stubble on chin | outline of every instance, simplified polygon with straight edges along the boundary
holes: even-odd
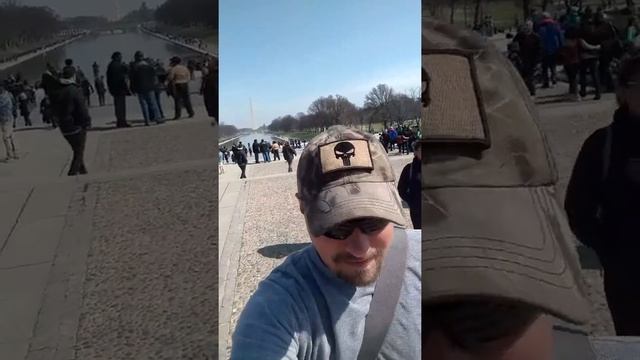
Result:
[[[372,260],[374,264],[369,264],[365,269],[359,269],[350,267],[338,258],[336,262],[343,266],[336,271],[337,276],[348,283],[354,286],[359,287],[367,286],[373,284],[379,277],[381,270],[382,262],[384,257],[382,251],[377,251]]]

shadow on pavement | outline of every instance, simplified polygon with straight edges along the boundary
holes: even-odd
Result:
[[[266,257],[277,259],[281,259],[312,244],[310,243],[297,243],[293,244],[280,244],[267,246],[262,248],[258,249],[258,253]]]
[[[580,244],[577,248],[578,255],[581,266],[582,269],[589,270],[601,270],[602,267],[599,261],[598,257],[594,251],[589,248],[585,246]]]
[[[564,95],[557,95],[538,97],[535,102],[536,105],[544,105],[551,104],[564,103],[568,103],[572,102],[567,98],[567,96],[563,94]]]
[[[39,126],[24,127],[16,128],[15,127],[14,132],[21,132],[37,130],[57,130],[48,125],[41,125]]]

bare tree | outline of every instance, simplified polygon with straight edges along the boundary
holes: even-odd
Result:
[[[394,92],[392,88],[385,84],[380,84],[375,87],[366,95],[365,100],[365,107],[370,108],[377,109],[379,114],[381,115],[384,126],[386,128],[389,121],[391,121],[391,109],[393,98]]]
[[[331,95],[327,97],[321,97],[315,100],[309,107],[309,112],[323,118],[323,127],[340,124],[345,124],[353,120],[352,115],[357,110],[355,105],[349,101],[346,97],[339,95],[335,96]]]

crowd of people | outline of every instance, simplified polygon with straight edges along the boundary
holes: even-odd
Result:
[[[400,126],[396,128],[390,127],[379,134],[379,139],[387,153],[397,148],[400,154],[410,154],[413,148],[414,143],[421,138],[421,136],[419,128],[413,129],[407,126]]]
[[[81,88],[84,99],[88,107],[92,106],[91,96],[96,93],[98,106],[106,106],[106,93],[109,92],[113,98],[117,127],[130,127],[127,120],[126,101],[127,96],[137,95],[146,126],[153,122],[160,124],[165,121],[165,113],[160,94],[164,92],[174,100],[174,120],[181,118],[183,107],[191,118],[195,116],[188,83],[193,79],[193,71],[183,65],[180,57],[174,57],[170,59],[170,68],[166,68],[161,60],[145,57],[141,51],[137,51],[132,61],[128,64],[124,62],[121,52],[114,52],[106,71],[106,79],[100,70],[100,65],[96,62],[92,65],[93,75],[93,84],[87,77],[79,66],[75,67],[72,59],[66,59],[63,71],[66,69],[74,74],[76,84]],[[208,115],[217,121],[218,101],[217,68],[217,59],[211,58],[204,64],[202,81],[200,91],[204,98]],[[41,86],[44,88],[55,83],[60,74],[53,65],[47,64],[47,70],[42,76]],[[51,101],[45,89],[45,97],[42,101],[41,108],[46,123],[50,118],[47,108]]]
[[[225,146],[220,147],[219,152],[219,164],[227,164],[234,163],[238,165],[242,171],[240,179],[246,178],[246,166],[249,162],[250,158],[255,157],[255,164],[259,164],[261,157],[263,163],[283,160],[287,162],[288,166],[288,172],[293,172],[292,164],[297,152],[294,150],[304,148],[306,140],[274,141],[270,143],[262,138],[260,142],[255,138],[253,143],[246,146],[240,141],[233,144],[230,149]]]
[[[250,158],[255,158],[254,164],[258,164],[261,162],[266,163],[283,160],[288,163],[288,172],[293,172],[292,163],[297,153],[294,149],[303,149],[307,140],[292,139],[288,141],[273,141],[270,143],[262,138],[260,142],[255,138],[253,143],[246,146],[240,141],[234,144],[229,148],[225,146],[220,147],[219,152],[219,164],[228,164],[233,163],[239,165],[242,171],[241,178],[246,178],[245,170]]]
[[[50,124],[52,128],[59,128],[73,150],[73,158],[68,174],[69,176],[88,173],[83,159],[86,137],[86,132],[91,126],[91,117],[88,110],[92,105],[92,96],[97,95],[97,106],[105,106],[107,91],[113,96],[117,127],[131,127],[127,119],[126,96],[137,95],[146,127],[152,122],[160,124],[166,121],[160,94],[164,91],[174,99],[175,121],[181,117],[183,107],[191,118],[195,116],[188,83],[192,80],[192,71],[183,65],[180,57],[171,57],[170,66],[167,70],[160,60],[155,60],[145,57],[141,51],[137,51],[129,64],[124,63],[121,52],[114,53],[106,71],[106,77],[101,73],[100,66],[96,61],[92,66],[93,82],[88,78],[80,67],[75,65],[73,59],[66,59],[61,70],[49,62],[40,80],[33,86],[18,73],[10,76],[0,84],[0,125],[6,152],[5,161],[18,158],[12,132],[19,117],[24,118],[24,126],[32,127],[31,114],[36,107],[37,98],[36,89],[42,89],[44,93],[39,105],[43,123]],[[200,92],[203,96],[208,115],[217,121],[218,103],[217,58],[212,58],[205,61]]]
[[[589,7],[582,9],[571,7],[563,15],[555,17],[546,12],[534,13],[526,23],[522,25],[513,40],[508,46],[508,56],[520,73],[532,96],[536,95],[536,87],[540,81],[543,88],[548,88],[557,84],[556,67],[563,65],[569,85],[569,98],[578,101],[587,96],[589,84],[593,89],[594,99],[599,100],[603,92],[614,92],[614,81],[615,67],[621,59],[634,53],[638,47],[638,29],[636,19],[629,15],[627,28],[618,29],[610,20],[604,11],[599,8],[595,12]]]
[[[177,42],[197,48],[201,50],[208,50],[208,45],[202,39],[191,37],[186,37],[180,36],[173,34],[168,33],[164,33],[158,30],[159,29],[145,27],[144,30],[163,36],[172,41]]]

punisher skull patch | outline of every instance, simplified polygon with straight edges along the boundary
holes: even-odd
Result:
[[[368,140],[356,139],[358,140],[342,140],[326,144],[319,147],[320,161],[323,175],[331,172],[340,170],[363,169],[373,169],[373,165]]]

